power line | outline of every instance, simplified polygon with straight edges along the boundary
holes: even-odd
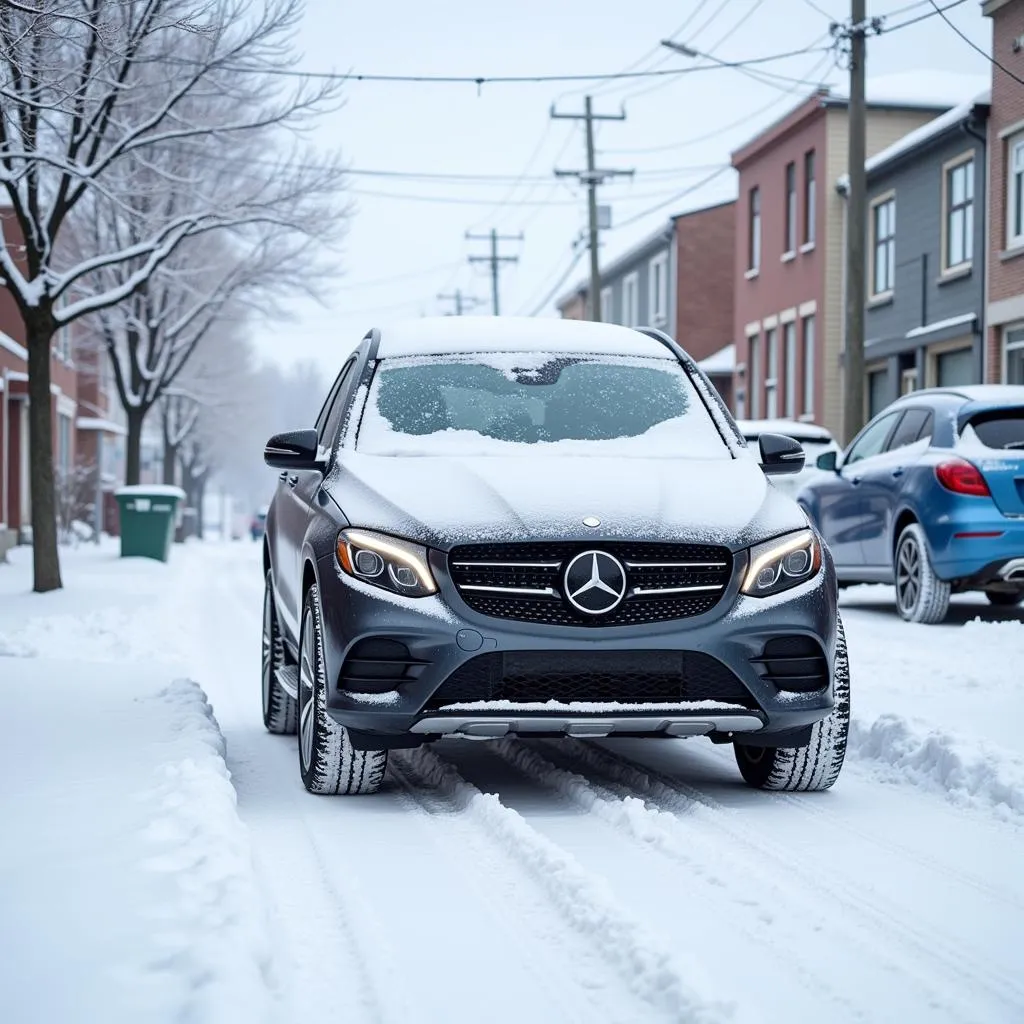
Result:
[[[917,17],[899,23],[895,25],[882,27],[882,32],[892,32],[918,23],[933,17],[937,14],[944,17],[943,12],[944,12],[959,6],[967,1],[965,0],[953,0],[953,1],[940,9],[936,4],[932,4],[933,9]],[[905,11],[911,8],[904,8]],[[891,14],[884,17],[891,17]]]
[[[439,265],[432,267],[388,277],[333,285],[331,289],[335,291],[360,289],[380,286],[429,276],[458,267],[462,267],[464,263],[460,261],[455,263]]]
[[[615,225],[616,230],[625,227],[642,219],[650,214],[676,202],[699,190],[731,169],[731,165],[727,165],[714,172],[702,180],[661,202],[638,213]]]
[[[486,84],[533,84],[570,81],[589,82],[671,76],[713,70],[719,67],[743,67],[770,63],[805,54],[808,50],[801,49],[724,63],[713,67],[674,68],[604,73],[488,76],[427,75],[374,74],[351,72],[310,72],[293,69],[256,67],[240,65],[221,65],[219,70],[240,73],[251,73],[269,76],[343,82],[370,82],[416,84],[468,84],[480,87]]]
[[[524,237],[522,232],[515,236],[499,235],[496,229],[492,228],[488,234],[484,235],[467,232],[465,236],[468,240],[489,239],[490,243],[490,254],[486,256],[477,256],[471,255],[467,257],[469,263],[486,263],[490,264],[493,315],[500,316],[499,291],[499,271],[501,263],[517,263],[520,257],[500,255],[499,250],[499,242],[504,241],[522,241]]]
[[[973,49],[985,57],[990,63],[1020,84],[1024,86],[1024,79],[1008,69],[993,56],[989,55],[974,43],[946,17],[944,11],[957,4],[951,4],[945,8],[939,8],[934,0],[928,0],[935,10],[951,29]]]
[[[576,252],[572,260],[563,274],[541,302],[540,302],[528,316],[535,317],[546,308],[565,284],[586,252],[586,247],[580,247]]]
[[[455,312],[446,315],[462,316],[464,309],[471,309],[483,304],[485,300],[479,298],[474,296],[465,296],[460,289],[455,289],[454,293],[446,294],[439,294],[435,297],[439,300],[444,301],[452,300]]]

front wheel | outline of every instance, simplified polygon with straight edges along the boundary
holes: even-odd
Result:
[[[269,570],[266,575],[263,615],[262,650],[262,707],[264,724],[268,731],[275,734],[295,735],[297,723],[297,702],[282,688],[276,673],[284,664],[284,644],[274,606],[272,575]]]
[[[848,656],[843,625],[841,619],[837,623],[837,637],[834,667],[833,709],[829,716],[813,726],[810,741],[806,747],[793,748],[752,746],[743,744],[734,744],[737,765],[745,781],[755,788],[780,791],[821,791],[829,789],[838,778],[845,758],[850,718],[850,678]]]
[[[895,563],[895,581],[898,613],[905,621],[924,624],[938,624],[946,618],[950,602],[951,588],[949,583],[938,578],[932,566],[923,529],[916,523],[911,523],[902,532],[897,543]]]
[[[317,586],[313,585],[307,594],[304,604],[300,643],[298,719],[300,772],[304,786],[310,793],[326,795],[344,794],[349,795],[374,793],[381,786],[387,765],[388,750],[358,750],[354,748],[345,728],[332,719],[327,710],[326,676],[323,659],[322,624]]]

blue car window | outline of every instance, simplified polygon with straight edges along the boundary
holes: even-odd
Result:
[[[892,451],[913,444],[922,439],[931,435],[932,414],[930,410],[918,408],[909,409],[904,413],[887,446],[887,450]]]
[[[884,450],[886,441],[899,413],[888,413],[867,426],[862,434],[857,438],[844,461],[845,466],[879,454]]]

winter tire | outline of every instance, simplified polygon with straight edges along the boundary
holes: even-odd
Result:
[[[272,578],[270,571],[266,574],[263,619],[262,652],[262,707],[264,724],[268,731],[275,734],[295,735],[297,728],[297,702],[280,686],[275,673],[284,663],[284,645],[274,606]]]
[[[318,589],[314,584],[308,591],[304,604],[300,639],[298,720],[300,771],[305,788],[311,793],[327,795],[344,794],[349,795],[374,793],[380,786],[387,766],[387,751],[355,750],[345,728],[333,720],[327,712],[326,697],[326,681],[323,662],[322,629]]]
[[[1017,606],[1024,602],[1024,593],[1019,593],[1015,594],[1006,592],[986,592],[986,596],[990,604],[996,607],[1000,607],[1009,608]]]
[[[911,523],[902,531],[897,544],[894,570],[898,613],[905,621],[926,624],[937,624],[945,619],[949,607],[951,588],[949,583],[938,578],[932,568],[924,531],[918,523]]]
[[[843,625],[840,619],[837,623],[837,635],[834,668],[833,709],[829,716],[813,726],[809,745],[797,748],[763,747],[734,744],[736,760],[744,780],[753,787],[768,790],[799,791],[821,791],[829,789],[839,776],[845,757],[850,717],[850,678],[848,656]]]

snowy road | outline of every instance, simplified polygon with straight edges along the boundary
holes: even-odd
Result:
[[[0,570],[0,684],[12,680],[5,713],[37,714],[26,682],[41,678],[70,714],[44,736],[36,788],[20,768],[41,742],[27,729],[0,751],[0,769],[22,780],[0,803],[12,836],[41,835],[38,848],[0,841],[0,896],[14,915],[0,915],[0,952],[18,947],[9,975],[0,956],[0,1019],[20,1024],[61,1019],[45,971],[55,947],[65,959],[66,1004],[80,1006],[76,1021],[233,1021],[462,1022],[581,1021],[1024,1022],[1024,773],[1016,727],[1024,707],[1019,666],[1024,655],[1024,617],[967,602],[942,627],[911,627],[895,619],[885,588],[862,588],[843,596],[853,671],[855,729],[844,775],[830,794],[757,794],[741,785],[729,749],[701,741],[453,741],[393,756],[383,792],[372,798],[313,798],[300,786],[294,738],[267,735],[259,711],[260,572],[257,544],[176,547],[170,566],[127,565],[99,552],[69,555],[68,590],[29,601]],[[158,862],[137,855],[130,839],[146,806],[116,772],[112,751],[132,744],[122,728],[108,739],[99,732],[125,699],[114,689],[87,720],[95,736],[77,736],[74,814],[60,788],[60,753],[81,728],[71,700],[78,672],[98,686],[102,674],[158,680],[186,675],[205,689],[225,740],[238,814],[223,800],[215,765],[198,775],[194,752],[159,769],[166,786],[184,777],[192,788],[169,791],[145,838],[167,847]],[[111,800],[131,809],[132,821],[105,820],[83,865],[62,838],[73,827],[82,843]],[[98,1016],[86,1007],[103,1004],[97,969],[145,1010]],[[172,742],[156,732],[160,705],[148,704],[134,773]],[[170,699],[197,709],[201,730],[210,727],[188,686],[176,684]],[[111,906],[116,928],[95,910],[65,909],[85,889],[89,907]],[[44,912],[20,894],[49,889],[61,880]],[[174,917],[174,893],[182,894],[189,915]],[[121,851],[105,867],[96,848]]]
[[[231,547],[211,549],[211,590],[184,592],[194,620],[194,674],[207,690],[227,740],[229,762],[274,920],[277,980],[293,1020],[332,1005],[347,1006],[356,1019],[391,1021],[502,1020],[720,1020],[777,1020],[1024,1021],[1024,879],[1024,837],[1017,816],[989,814],[982,799],[959,803],[853,756],[837,789],[826,795],[765,795],[741,787],[729,750],[698,741],[452,743],[394,756],[385,793],[371,799],[333,800],[307,797],[298,779],[294,741],[263,733],[257,696],[261,586],[254,554]],[[871,604],[847,610],[855,672],[858,637],[907,629]],[[927,634],[934,640],[964,628],[954,625]],[[855,700],[873,678],[855,678]],[[1023,634],[1019,623],[995,627]]]

